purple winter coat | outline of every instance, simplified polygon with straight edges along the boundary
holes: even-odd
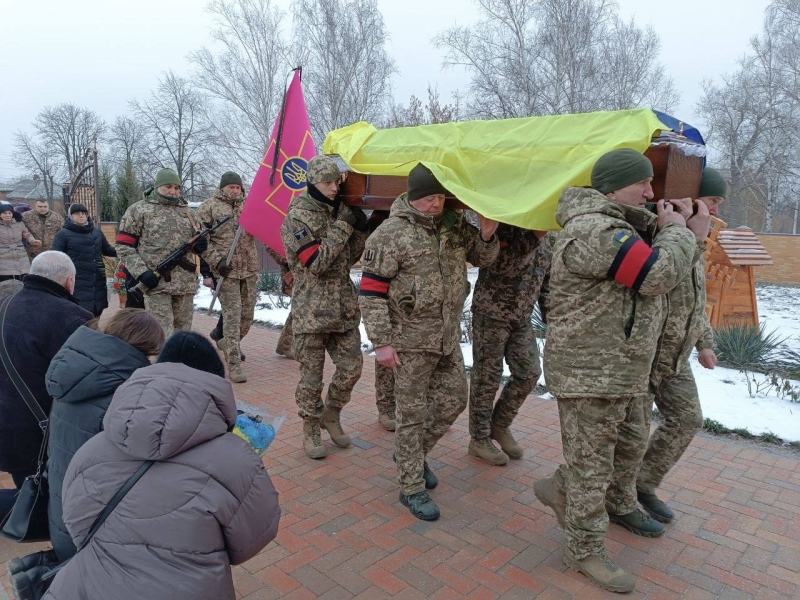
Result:
[[[233,600],[235,596],[230,566],[250,559],[276,537],[280,516],[279,498],[261,461],[243,440],[228,431],[236,419],[236,406],[230,381],[175,363],[162,363],[139,369],[116,392],[103,421],[104,430],[81,447],[69,465],[63,484],[63,518],[72,539],[79,546],[100,511],[144,460],[157,461],[131,489],[86,546],[59,572],[44,599],[53,600],[77,600],[81,599],[148,600]]]

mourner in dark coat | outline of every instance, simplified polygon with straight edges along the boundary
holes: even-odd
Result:
[[[76,266],[76,287],[74,293],[82,307],[99,316],[108,305],[108,294],[103,256],[116,257],[116,250],[107,241],[99,228],[96,228],[85,206],[81,204],[73,204],[69,210],[69,215],[62,228],[56,235],[52,249],[66,253]]]
[[[150,365],[148,357],[158,354],[164,340],[163,330],[155,319],[143,310],[126,308],[113,315],[102,332],[88,327],[81,327],[73,333],[52,361],[46,375],[47,390],[53,399],[49,425],[48,475],[49,489],[48,517],[51,542],[58,558],[62,562],[74,555],[76,548],[63,522],[62,507],[62,485],[69,462],[80,447],[103,429],[102,422],[115,390],[138,369]]]
[[[45,413],[50,414],[51,400],[45,386],[45,374],[51,361],[69,336],[80,326],[92,319],[92,314],[79,306],[72,293],[75,283],[75,267],[64,253],[48,251],[36,257],[24,282],[24,288],[10,299],[0,333],[12,363]],[[38,420],[21,397],[4,367],[0,363],[0,471],[11,473],[16,484],[20,485],[26,476],[34,473],[43,436]],[[14,490],[0,490],[0,512],[8,510],[13,502]]]

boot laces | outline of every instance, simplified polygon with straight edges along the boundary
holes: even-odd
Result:
[[[612,572],[617,570],[618,568],[614,562],[608,557],[605,551],[598,555],[602,561]]]

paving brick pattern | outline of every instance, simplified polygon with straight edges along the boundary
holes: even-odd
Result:
[[[551,474],[562,458],[556,402],[530,396],[513,428],[527,455],[503,467],[491,467],[467,455],[468,427],[465,412],[432,452],[431,463],[441,481],[433,493],[443,517],[435,523],[418,522],[399,502],[392,457],[393,436],[378,426],[374,398],[372,359],[365,357],[364,374],[343,414],[343,425],[355,440],[352,448],[340,450],[322,433],[329,457],[318,462],[307,458],[302,449],[300,419],[296,416],[293,394],[299,377],[296,363],[273,354],[278,332],[255,327],[244,342],[246,384],[235,384],[236,397],[254,404],[288,411],[289,418],[263,460],[279,493],[283,514],[278,539],[250,561],[233,569],[237,598],[252,600],[321,598],[327,600],[401,598],[462,599],[597,599],[621,597],[601,590],[561,563],[563,536],[552,513],[537,502],[532,491],[532,481]],[[775,600],[800,598],[800,459],[727,439],[699,436],[660,491],[679,515],[661,539],[643,539],[612,524],[607,539],[608,552],[618,564],[636,575],[636,590],[629,598],[706,600],[711,598]],[[37,548],[0,541],[0,563]],[[215,321],[197,314],[194,328],[207,334]],[[0,600],[8,586],[5,566],[0,564]],[[0,485],[10,486],[8,475],[1,477]]]

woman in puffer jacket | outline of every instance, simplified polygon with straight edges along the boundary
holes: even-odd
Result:
[[[49,418],[48,473],[49,492],[48,515],[51,543],[59,561],[63,562],[73,556],[76,549],[62,519],[62,486],[69,463],[80,447],[103,429],[103,419],[115,392],[136,370],[150,365],[149,357],[157,355],[164,342],[163,329],[155,318],[142,309],[123,309],[116,313],[106,324],[103,332],[88,327],[80,327],[70,336],[51,362],[45,378],[48,393],[54,398]]]
[[[32,245],[41,245],[41,241],[35,239],[22,221],[22,216],[14,210],[13,205],[7,202],[0,202],[0,282],[12,279],[20,280],[29,272],[30,262],[26,250],[23,244],[23,240]]]
[[[231,566],[252,558],[277,535],[280,516],[278,496],[261,461],[244,440],[231,433],[237,414],[231,383],[224,379],[224,366],[208,339],[191,332],[177,332],[168,339],[156,364],[139,370],[118,388],[103,421],[104,430],[80,448],[69,465],[63,485],[63,517],[75,544],[79,546],[102,509],[145,460],[156,461],[113,510],[84,549],[78,552],[57,575],[45,598],[51,600],[105,599],[124,600],[235,600]]]

